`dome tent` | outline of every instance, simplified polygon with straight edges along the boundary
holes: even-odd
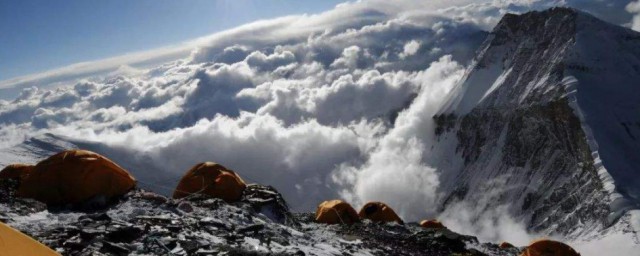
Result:
[[[579,256],[581,255],[568,245],[561,242],[550,240],[545,239],[541,239],[533,242],[524,250],[520,256]]]
[[[341,200],[331,200],[329,201],[325,201],[320,204],[316,210],[315,221],[319,223],[332,224],[352,224],[360,221],[358,214],[353,207],[349,204]]]
[[[96,153],[84,150],[67,150],[54,155],[40,162],[35,166],[30,174],[19,187],[17,195],[21,197],[28,197],[52,205],[81,203],[94,198],[109,200],[117,196],[123,195],[136,186],[136,180],[128,172],[107,158]]]
[[[0,223],[0,255],[38,256],[61,255],[56,252],[30,237],[19,231],[12,228],[1,222]]]
[[[394,210],[385,204],[381,202],[369,202],[362,207],[359,213],[360,219],[369,219],[375,222],[396,222],[400,224],[404,223],[400,217],[396,214]]]
[[[27,178],[29,174],[30,174],[34,167],[33,165],[21,164],[12,164],[5,167],[5,168],[0,171],[0,179],[18,179],[21,181]]]
[[[219,164],[211,162],[205,162],[196,165],[186,172],[180,181],[173,194],[173,198],[177,199],[185,197],[195,193],[207,195],[215,198],[219,198],[229,202],[234,202],[240,200],[246,187],[246,183],[234,171],[230,170]]]
[[[500,243],[499,248],[504,249],[514,248],[515,246],[512,244],[508,242],[504,241]]]
[[[447,228],[439,221],[432,219],[434,220],[424,220],[420,222],[420,226],[424,228],[441,229]]]

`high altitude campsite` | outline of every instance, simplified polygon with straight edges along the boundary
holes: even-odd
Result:
[[[393,0],[307,0],[179,1],[159,0],[59,1],[23,0],[0,2],[0,255],[177,255],[298,255],[565,256],[640,255],[640,0]]]

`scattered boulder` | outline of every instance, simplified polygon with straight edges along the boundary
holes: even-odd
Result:
[[[269,186],[248,185],[241,200],[232,204],[225,203],[222,199],[212,198],[198,194],[188,200],[168,200],[162,204],[157,198],[162,197],[140,189],[133,190],[111,207],[101,209],[73,218],[58,218],[57,224],[42,222],[37,225],[23,225],[16,223],[16,227],[64,255],[276,255],[312,255],[323,254],[325,248],[332,248],[345,254],[367,253],[373,255],[431,255],[435,256],[456,255],[493,255],[516,256],[520,250],[503,250],[492,244],[480,244],[476,238],[462,235],[446,229],[426,229],[416,225],[381,225],[368,221],[345,225],[326,225],[316,222],[315,213],[287,213],[287,222],[272,221],[264,217],[264,209],[286,209],[286,205],[278,192]],[[17,214],[13,208],[7,208],[9,215]],[[312,249],[301,254],[307,247]],[[0,207],[6,207],[1,202]]]
[[[188,202],[184,201],[182,202],[181,202],[177,205],[177,209],[184,213],[189,213],[194,211],[194,207]]]
[[[135,240],[140,237],[143,233],[143,229],[137,226],[132,225],[128,224],[123,225],[119,224],[115,224],[108,227],[104,230],[106,231],[105,236],[106,240],[113,242],[122,242],[129,243]]]
[[[169,199],[161,195],[155,193],[143,191],[140,191],[139,195],[140,197],[156,203],[161,204],[166,203],[168,200]]]
[[[524,250],[520,256],[579,256],[581,255],[568,245],[561,242],[546,239],[542,239],[533,242]]]
[[[0,179],[0,203],[10,203],[14,201],[15,199],[15,195],[19,186],[20,182],[19,180],[15,179]]]
[[[203,194],[215,198],[219,198],[229,202],[236,202],[240,200],[244,191],[246,184],[234,171],[230,170],[219,164],[211,162],[205,162],[196,165],[186,172],[180,181],[173,194],[173,199],[180,199],[195,194]]]
[[[354,208],[349,204],[341,200],[331,200],[322,202],[318,207],[315,214],[315,222],[329,224],[352,224],[360,221],[360,218]]]
[[[93,198],[101,198],[108,200],[123,195],[135,187],[136,181],[130,173],[105,157],[93,152],[82,150],[67,150],[52,156],[38,163],[19,187],[17,195],[23,197],[32,198],[50,205],[78,204]]]
[[[420,222],[420,226],[424,228],[441,229],[447,228],[442,224],[442,223],[434,219],[430,220],[424,220]]]
[[[403,222],[396,213],[384,203],[374,202],[366,204],[358,214],[348,203],[338,200],[322,202],[315,213],[291,213],[282,195],[274,187],[255,184],[246,185],[238,175],[212,162],[191,168],[205,171],[199,174],[195,171],[191,178],[211,181],[211,187],[216,187],[220,181],[240,184],[237,190],[232,186],[218,186],[220,194],[213,196],[206,193],[208,184],[185,196],[190,200],[176,200],[139,189],[131,190],[121,197],[112,207],[100,208],[75,218],[58,218],[59,223],[54,225],[43,222],[36,225],[16,226],[47,246],[64,255],[270,255],[300,255],[321,253],[323,249],[315,246],[321,244],[335,248],[347,254],[356,254],[360,252],[376,255],[492,255],[504,255],[515,256],[521,250],[500,250],[497,245],[482,245],[475,238],[458,234],[445,228],[423,228],[416,225],[380,225],[376,222]],[[22,216],[31,211],[41,211],[47,208],[35,208],[31,201],[47,207],[44,203],[25,198],[17,198],[0,202],[0,207],[9,211],[0,217],[13,221],[5,216]],[[2,182],[19,183],[17,179],[0,179],[0,196],[5,195],[10,199],[12,194],[3,192]],[[81,163],[89,162],[89,168],[97,168],[93,162],[98,160],[79,157]],[[66,175],[70,170],[51,164],[57,172]],[[223,194],[230,192],[236,198],[239,193],[241,198],[232,201]],[[212,167],[220,172],[216,177],[205,170]],[[77,156],[60,156],[62,162]],[[314,248],[313,252],[303,252],[300,248]],[[351,225],[323,225],[318,223],[336,224],[343,223]],[[373,221],[360,222],[361,216]],[[34,172],[41,168],[40,164],[34,167]],[[233,179],[218,178],[222,175]],[[55,210],[49,214],[59,214]],[[483,248],[482,252],[473,248]]]
[[[273,221],[280,223],[293,224],[293,217],[292,217],[287,204],[282,195],[273,187],[256,184],[249,184],[244,191],[244,193],[241,201],[249,204],[255,211],[264,215]]]
[[[380,202],[369,202],[362,207],[358,215],[359,215],[361,219],[368,219],[374,222],[396,222],[400,224],[404,224],[403,220],[396,214],[394,210],[384,203]]]
[[[115,255],[129,255],[131,251],[127,248],[121,244],[108,242],[104,241],[101,250],[101,252],[110,254]]]

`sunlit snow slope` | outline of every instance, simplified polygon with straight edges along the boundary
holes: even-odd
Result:
[[[545,11],[517,15],[507,14],[495,28],[478,53],[462,81],[454,90],[443,109],[434,118],[438,126],[436,132],[439,140],[432,153],[442,158],[435,163],[443,173],[443,209],[450,211],[463,204],[477,210],[476,214],[490,211],[501,205],[506,205],[509,213],[527,223],[531,231],[577,237],[615,229],[633,233],[633,209],[640,208],[640,91],[640,33],[601,21],[588,14],[573,9],[555,8]]]

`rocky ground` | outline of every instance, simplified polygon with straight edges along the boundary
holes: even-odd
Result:
[[[94,209],[95,204],[71,207],[67,206],[53,208],[36,201],[14,197],[13,192],[17,186],[13,180],[0,181],[0,220],[28,234],[64,255],[517,255],[521,250],[517,248],[501,249],[495,244],[479,243],[475,237],[462,235],[445,229],[424,229],[415,223],[399,224],[378,224],[367,221],[352,225],[326,225],[313,222],[314,213],[291,213],[281,195],[271,187],[256,185],[249,186],[240,202],[230,204],[221,200],[196,196],[181,200],[174,200],[154,193],[141,190],[132,191],[106,208]]]

